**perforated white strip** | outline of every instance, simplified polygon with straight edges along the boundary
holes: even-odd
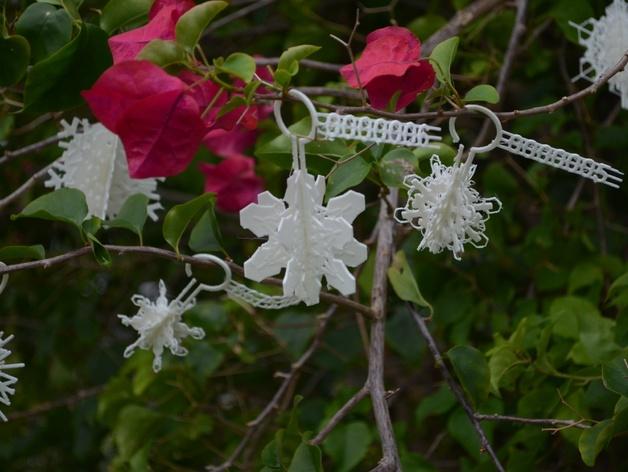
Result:
[[[592,159],[588,158],[543,144],[531,139],[524,138],[520,135],[503,131],[497,147],[512,153],[583,177],[598,183],[602,183],[614,188],[618,188],[623,179],[623,172],[603,163],[597,162]]]
[[[241,300],[253,306],[264,309],[280,309],[298,304],[301,300],[294,296],[271,296],[257,291],[237,282],[231,280],[225,289],[226,292],[233,297]]]
[[[381,118],[375,119],[365,116],[356,116],[348,114],[326,113],[319,113],[317,115],[317,137],[327,140],[346,139],[378,144],[383,143],[411,147],[434,147],[433,143],[441,140],[440,136],[430,134],[430,132],[440,132],[440,127],[409,122],[403,122],[396,120],[388,120]]]

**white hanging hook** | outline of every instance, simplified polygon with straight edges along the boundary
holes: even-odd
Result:
[[[9,277],[9,273],[4,273],[0,282],[0,294],[2,294],[8,282]],[[8,267],[5,263],[0,261],[0,267]]]
[[[225,277],[222,283],[215,285],[211,285],[200,283],[198,287],[202,287],[202,290],[214,292],[220,291],[224,291],[231,281],[232,279],[232,273],[230,268],[226,262],[218,257],[210,254],[201,253],[193,256],[195,258],[205,261],[209,261],[214,263],[223,269],[225,273]],[[191,264],[187,263],[185,267],[186,276],[191,277],[195,280],[192,273]]]
[[[301,91],[295,89],[291,89],[286,93],[292,97],[303,103],[309,112],[311,120],[311,127],[307,136],[296,136],[305,143],[314,140],[318,121],[316,110],[311,100]],[[281,112],[282,100],[276,100],[273,106],[273,110],[276,121],[279,128],[283,134],[289,137],[295,136],[295,134],[290,131],[285,124],[282,117]]]
[[[464,108],[482,113],[491,120],[495,127],[496,132],[495,137],[491,142],[484,146],[476,147],[471,147],[469,151],[469,155],[491,151],[497,147],[503,131],[502,125],[499,119],[494,112],[487,108],[476,104],[466,105]],[[449,118],[449,130],[454,143],[458,143],[460,140],[459,136],[455,127],[455,122],[457,118],[456,116]]]

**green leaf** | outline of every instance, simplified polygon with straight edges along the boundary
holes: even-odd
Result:
[[[39,260],[45,258],[45,248],[41,245],[32,245],[30,246],[7,246],[0,249],[0,261],[19,260]]]
[[[421,147],[417,148],[412,151],[419,161],[426,161],[430,159],[432,155],[436,154],[444,165],[452,165],[458,150],[447,144],[442,142],[431,143],[430,147]]]
[[[83,24],[80,33],[62,48],[50,56],[34,65],[28,72],[25,87],[24,96],[25,106],[30,111],[37,112],[56,111],[76,106],[82,103],[80,92],[91,87],[96,80],[112,63],[111,55],[107,42],[107,36],[104,31],[91,24]]]
[[[578,446],[583,462],[588,466],[593,467],[597,456],[610,440],[613,434],[613,419],[608,419],[598,423],[592,427],[583,431],[578,442]]]
[[[281,54],[274,77],[276,82],[283,87],[289,85],[291,78],[297,74],[299,70],[299,61],[309,56],[319,50],[320,46],[308,45],[297,45],[289,48]]]
[[[435,415],[442,415],[451,410],[456,403],[456,400],[453,394],[447,385],[441,385],[441,387],[434,393],[422,399],[415,412],[415,420],[417,425],[421,425],[428,416]]]
[[[134,194],[127,199],[115,218],[106,222],[106,226],[110,228],[119,228],[126,229],[134,233],[138,236],[141,246],[143,243],[143,237],[142,233],[147,217],[147,208],[149,201],[148,197],[143,194]]]
[[[614,281],[609,288],[608,293],[608,298],[612,298],[610,297],[615,294],[618,290],[623,289],[628,287],[628,271]]]
[[[404,176],[415,173],[418,162],[418,158],[409,149],[403,148],[397,148],[387,153],[378,163],[379,171],[382,182],[386,185],[392,187],[403,187]]]
[[[288,468],[288,472],[323,472],[322,461],[322,455],[319,447],[310,445],[305,442],[302,442],[297,449]]]
[[[341,472],[347,472],[351,470],[363,460],[372,441],[372,437],[368,425],[361,421],[355,421],[347,424],[333,430],[323,444],[324,450],[333,460],[335,464],[334,470]]]
[[[212,0],[200,4],[189,10],[180,17],[175,26],[175,37],[177,42],[189,51],[193,50],[200,39],[203,32],[218,13],[228,6],[227,2],[216,0]]]
[[[602,366],[602,378],[605,387],[609,390],[624,396],[624,397],[628,397],[628,366],[626,362],[628,356],[620,355]]]
[[[69,188],[62,188],[53,192],[45,194],[31,202],[18,214],[11,217],[14,220],[20,218],[35,218],[47,220],[66,222],[73,225],[80,231],[82,230],[82,224],[88,214],[88,209],[84,194],[80,190]]]
[[[490,385],[490,378],[489,369],[485,358],[483,354],[475,348],[468,346],[455,346],[447,352],[447,354],[453,366],[455,372],[463,387],[476,407],[488,396]]]
[[[165,216],[162,229],[163,237],[179,255],[179,245],[181,237],[191,222],[193,220],[208,209],[213,208],[215,200],[214,194],[210,193],[206,193],[183,204],[177,205],[171,208]]]
[[[362,182],[368,175],[371,169],[372,165],[365,160],[362,156],[357,156],[347,160],[347,162],[339,164],[328,179],[328,184],[325,196],[326,200],[338,195],[348,189],[356,186]]]
[[[272,331],[285,347],[292,358],[297,359],[305,349],[315,330],[315,320],[308,314],[292,311],[288,311],[281,314],[276,320]]]
[[[250,55],[239,52],[235,52],[228,56],[223,63],[219,66],[220,71],[227,73],[240,79],[246,83],[249,83],[254,77],[256,66],[255,60]]]
[[[112,33],[113,31],[134,23],[146,17],[154,0],[110,0],[104,7],[100,19],[100,27],[108,33]]]
[[[407,261],[404,251],[399,251],[394,255],[392,264],[388,270],[388,277],[393,289],[399,298],[403,300],[428,309],[431,317],[433,314],[433,308],[431,304],[424,299],[418,286],[411,269]]]
[[[35,3],[27,7],[17,21],[15,27],[17,33],[23,36],[28,40],[31,50],[31,54],[35,62],[42,60],[61,48],[71,40],[72,32],[72,19],[64,9],[59,9],[49,4]]]
[[[91,247],[93,255],[98,263],[99,264],[105,267],[109,267],[112,263],[112,259],[110,254],[104,246],[93,233],[89,232],[85,232],[85,235]]]
[[[3,64],[0,68],[0,86],[8,86],[17,83],[24,75],[28,67],[30,56],[30,47],[28,41],[22,36],[15,35],[4,38],[0,35],[0,64]]]
[[[454,36],[438,44],[433,50],[429,58],[435,69],[436,75],[438,79],[442,84],[447,85],[453,88],[450,69],[456,54],[459,42],[459,38]]]
[[[147,44],[140,52],[137,57],[138,60],[146,60],[163,68],[174,64],[186,62],[186,53],[184,49],[181,45],[174,41],[155,39]]]
[[[140,406],[130,405],[120,411],[115,427],[112,433],[116,446],[122,459],[129,459],[157,433],[157,429],[155,427],[161,419],[159,414],[149,409]]]
[[[474,87],[466,93],[463,99],[466,102],[485,102],[493,104],[498,103],[500,99],[498,91],[491,85],[486,84],[482,84]]]
[[[224,245],[222,237],[215,213],[214,209],[212,206],[203,214],[192,230],[189,238],[188,245],[192,251],[199,253],[224,251]]]

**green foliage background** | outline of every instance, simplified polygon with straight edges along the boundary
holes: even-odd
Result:
[[[489,220],[489,245],[485,250],[466,250],[462,263],[445,254],[416,253],[418,238],[414,233],[399,239],[424,298],[433,305],[432,330],[480,412],[544,418],[586,419],[591,428],[549,432],[531,425],[485,422],[484,428],[508,470],[627,470],[628,370],[624,361],[628,344],[628,242],[627,185],[618,191],[578,182],[576,177],[496,151],[480,159],[476,182],[481,194],[500,197],[504,210]],[[130,296],[140,290],[154,295],[160,277],[175,292],[186,283],[182,265],[149,257],[113,255],[112,267],[105,269],[87,256],[58,267],[14,273],[1,297],[0,329],[15,334],[12,360],[25,362],[11,407],[2,407],[12,421],[0,425],[0,469],[4,471],[95,470],[197,470],[224,457],[238,442],[249,422],[271,398],[279,382],[272,374],[285,370],[306,349],[323,307],[295,307],[278,312],[253,310],[221,296],[206,296],[188,316],[189,323],[206,329],[206,340],[187,343],[191,353],[185,358],[164,357],[165,367],[158,376],[151,371],[151,356],[143,351],[124,361],[121,351],[134,339],[131,330],[121,326],[115,314],[133,314]],[[44,2],[57,23],[47,31],[20,18],[29,1],[4,1],[7,32],[26,35],[32,51],[28,76],[17,85],[0,89],[0,146],[15,149],[54,134],[60,117],[90,116],[79,96],[110,62],[98,16],[107,1],[85,0],[78,9],[72,0]],[[391,295],[387,326],[386,385],[397,392],[389,400],[405,471],[493,470],[463,412],[448,390],[402,302]],[[292,411],[291,402],[246,454],[245,470],[303,470],[317,452],[301,447],[300,431],[316,431],[365,381],[367,364],[355,313],[339,308],[324,336],[322,347],[305,368],[294,391],[304,397]],[[547,104],[569,93],[582,51],[568,22],[603,14],[606,1],[531,0],[526,33],[499,108],[509,110]],[[322,46],[313,59],[346,64],[346,52],[328,34],[349,35],[357,5],[354,1],[282,0],[214,31],[202,43],[210,59],[237,51],[276,57],[289,46],[307,43]],[[608,162],[627,172],[628,113],[618,109],[619,99],[604,87],[597,94],[554,113],[512,120],[504,128],[536,140]],[[464,29],[452,68],[454,85],[462,95],[477,84],[495,84],[514,21],[514,10],[501,5]],[[369,404],[363,400],[322,446],[325,471],[369,470],[381,456]],[[39,186],[2,214],[2,246],[42,244],[49,255],[66,252],[84,244],[76,231],[64,223],[8,218],[46,190]],[[425,40],[469,1],[399,1],[393,17]],[[379,162],[389,149],[375,149],[337,169],[334,189],[354,185],[375,203],[382,180],[390,184]],[[273,193],[283,192],[288,143],[275,140],[279,132],[269,120],[257,145],[258,168]],[[5,195],[61,153],[54,146],[1,166],[1,186]],[[257,246],[232,215],[218,214],[225,252],[240,264]],[[183,174],[166,181],[163,199],[168,208],[202,193],[202,179],[194,164]],[[356,145],[336,143],[310,148],[310,169],[327,172],[331,166],[320,154],[340,160],[356,151]],[[340,86],[338,75],[301,67],[293,84]],[[377,207],[374,203],[356,220],[356,235],[364,241],[373,229]],[[369,304],[374,251],[359,276],[360,301]],[[137,236],[120,228],[98,234],[105,243],[137,244]],[[390,23],[386,12],[363,16],[359,32],[363,34]],[[166,247],[159,223],[146,223],[144,244]],[[418,171],[427,173],[429,155],[416,153]],[[27,125],[50,111],[55,118],[33,128]],[[15,63],[11,56],[0,56],[0,67]],[[197,161],[216,160],[201,150]],[[452,158],[449,148],[443,147],[442,159]],[[144,21],[141,14],[125,27]],[[303,111],[294,106],[295,122]],[[128,1],[129,10],[143,2]],[[16,101],[27,106],[19,114]],[[377,7],[388,2],[363,2]]]

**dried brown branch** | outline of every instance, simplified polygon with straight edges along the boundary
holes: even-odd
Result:
[[[299,62],[300,66],[325,71],[338,73],[342,65],[330,63],[307,59],[303,59]],[[258,66],[273,65],[277,65],[279,62],[279,58],[275,57],[276,58],[255,58],[256,63]]]
[[[365,385],[353,395],[332,417],[328,422],[311,441],[311,445],[320,445],[331,432],[354,407],[369,394],[369,388]]]
[[[583,429],[587,429],[591,426],[582,423],[583,420],[567,420],[547,418],[532,418],[493,414],[485,414],[475,413],[474,415],[477,420],[482,421],[489,421],[508,422],[539,425],[560,426],[573,427]]]
[[[42,140],[23,147],[18,149],[5,151],[4,155],[0,159],[0,165],[7,163],[14,159],[23,155],[38,151],[53,144],[56,144],[60,139],[59,135],[55,134],[55,135],[49,137]]]
[[[309,347],[296,362],[292,364],[289,373],[280,375],[284,379],[276,392],[270,401],[258,415],[255,419],[247,423],[247,430],[244,436],[238,445],[225,462],[217,466],[209,466],[205,469],[212,472],[221,472],[229,470],[235,463],[253,437],[261,432],[269,419],[274,412],[279,410],[281,404],[286,394],[297,379],[298,375],[303,367],[309,360],[319,347],[327,324],[337,307],[333,304],[324,314],[320,316],[318,326],[312,342]]]
[[[488,452],[497,470],[501,472],[505,471],[480,424],[475,412],[467,400],[461,388],[451,374],[443,359],[439,349],[427,326],[425,319],[419,314],[411,304],[408,304],[408,308],[414,319],[418,327],[420,333],[425,340],[431,353],[434,358],[436,366],[440,369],[444,378],[458,402],[462,407],[472,424],[480,440],[482,450]]]
[[[346,42],[336,36],[332,34],[330,36],[334,39],[341,43],[345,48],[349,57],[352,68],[357,82],[362,104],[362,106],[367,106],[367,99],[364,87],[359,74],[356,64],[355,56],[352,49],[352,43],[356,34],[358,28],[360,24],[359,20],[360,12],[359,8],[356,12],[356,16],[353,28]]]
[[[0,210],[15,201],[29,190],[39,181],[46,177],[54,162],[41,169],[34,174],[16,190],[2,199],[0,201]]]

